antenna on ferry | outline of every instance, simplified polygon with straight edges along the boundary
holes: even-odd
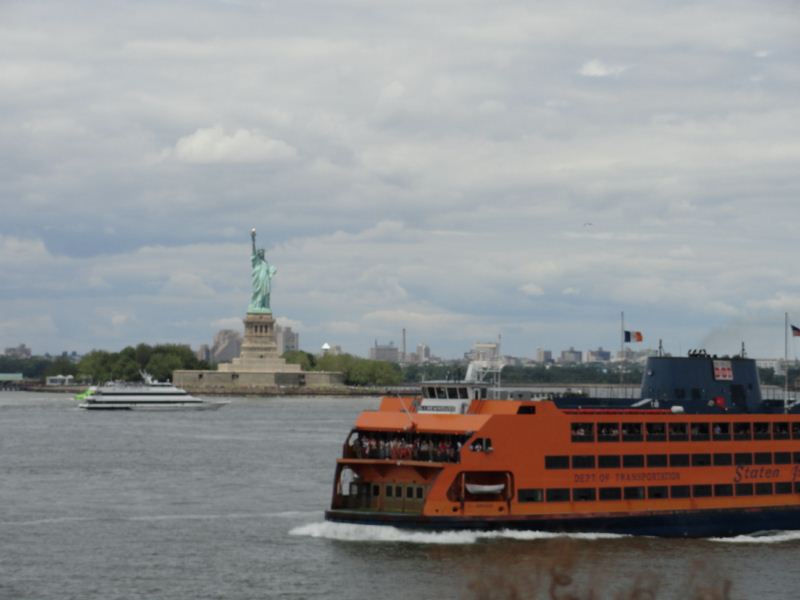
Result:
[[[741,356],[742,358],[746,358],[746,354],[745,343],[743,340],[741,343]]]
[[[663,356],[663,346],[662,339],[659,339],[658,356],[661,357]]]

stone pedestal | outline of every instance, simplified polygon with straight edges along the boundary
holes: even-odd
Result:
[[[239,357],[233,359],[231,363],[223,363],[218,366],[218,370],[223,372],[256,373],[292,373],[301,371],[300,365],[294,364],[287,364],[285,360],[279,356],[278,351],[275,332],[275,323],[271,313],[248,313],[244,320],[244,337]]]

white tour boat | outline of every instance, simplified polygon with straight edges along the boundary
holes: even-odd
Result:
[[[75,397],[80,401],[79,407],[84,409],[107,410],[162,410],[177,409],[216,410],[228,402],[211,401],[195,397],[167,382],[152,381],[150,377],[145,377],[145,383],[128,383],[114,382],[101,386],[92,386],[85,392]]]

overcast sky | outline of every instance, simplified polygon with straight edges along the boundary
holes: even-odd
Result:
[[[1,1],[0,15],[0,349],[25,342],[37,353],[120,348],[141,342],[209,343],[219,328],[240,328],[250,295],[250,228],[277,269],[271,301],[275,316],[299,332],[302,348],[315,352],[324,341],[363,356],[374,342],[399,344],[405,326],[409,348],[426,341],[435,354],[451,358],[501,333],[504,353],[533,357],[536,348],[619,348],[620,311],[628,328],[643,331],[646,345],[680,353],[700,346],[717,353],[736,353],[743,341],[754,356],[783,356],[785,311],[800,325],[800,7],[796,1],[543,2],[488,0],[148,1]]]

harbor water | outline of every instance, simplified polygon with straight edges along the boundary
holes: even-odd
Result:
[[[793,598],[800,587],[800,532],[780,532],[723,540],[675,540],[586,534],[564,537],[536,532],[404,532],[390,528],[325,523],[323,512],[330,499],[335,460],[359,410],[377,407],[378,398],[231,398],[231,403],[218,411],[130,412],[81,411],[69,396],[0,391],[0,599],[70,600],[324,598],[356,599],[499,598]]]

